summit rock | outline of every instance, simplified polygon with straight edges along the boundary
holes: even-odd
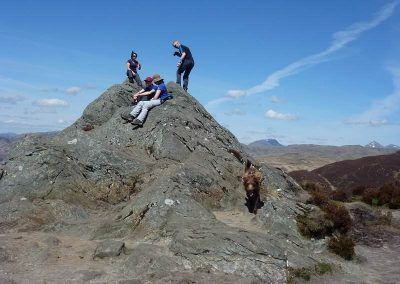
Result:
[[[243,165],[229,150],[235,150],[244,158],[258,165],[243,149],[241,145],[229,131],[217,123],[198,101],[173,82],[168,84],[168,90],[175,98],[151,110],[143,126],[138,128],[123,122],[119,115],[131,109],[130,95],[138,88],[126,82],[112,86],[86,108],[80,118],[70,126],[54,136],[28,135],[11,148],[1,168],[0,189],[0,232],[6,236],[28,231],[27,240],[49,234],[56,235],[60,241],[58,258],[70,263],[61,267],[55,264],[53,251],[34,253],[43,244],[36,240],[29,254],[19,255],[20,262],[1,263],[5,268],[14,271],[12,279],[18,282],[26,279],[55,281],[61,277],[65,280],[80,281],[90,273],[97,281],[140,280],[145,282],[164,281],[234,282],[249,283],[255,282],[286,283],[288,268],[312,266],[319,261],[329,261],[322,242],[305,240],[297,230],[295,216],[313,208],[299,201],[299,196],[305,192],[282,170],[264,165],[259,167],[264,177],[261,193],[264,205],[256,216],[249,214],[245,205],[245,193],[242,185]],[[106,240],[125,242],[124,251],[111,262],[87,257],[89,248],[94,253],[99,242]],[[245,216],[249,221],[231,224],[220,216]],[[35,271],[16,273],[17,268],[35,262]],[[100,272],[90,270],[93,263],[102,268]],[[70,243],[68,254],[60,249]],[[14,253],[18,256],[18,250],[14,248]],[[72,261],[76,257],[80,262]]]

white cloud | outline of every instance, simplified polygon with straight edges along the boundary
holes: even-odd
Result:
[[[227,92],[227,96],[230,97],[236,98],[241,97],[246,95],[246,91],[240,90],[231,90]]]
[[[66,88],[66,93],[73,95],[75,95],[79,93],[82,89],[82,88],[74,86],[75,87],[71,87],[67,89]]]
[[[38,106],[47,107],[66,107],[70,105],[66,102],[66,101],[58,99],[41,99],[43,100],[38,100],[34,102],[34,105]]]
[[[393,81],[395,88],[394,92],[386,97],[380,100],[373,102],[368,109],[361,113],[353,116],[345,121],[346,124],[365,124],[373,126],[380,126],[388,124],[393,124],[388,122],[388,117],[393,113],[397,111],[400,107],[400,69],[390,69],[391,74],[392,72]]]
[[[78,86],[72,86],[66,89],[62,88],[55,87],[45,88],[40,89],[40,91],[47,93],[66,93],[71,95],[75,95],[83,91],[84,90],[93,90],[97,88],[95,85],[91,84],[84,84],[86,85]]]
[[[228,116],[242,116],[246,115],[246,112],[243,111],[238,108],[236,108],[231,110],[228,112],[223,113]]]
[[[271,96],[270,98],[269,96],[270,102],[275,103],[281,103],[282,102],[281,99],[280,99],[276,96]]]
[[[298,118],[297,116],[290,114],[286,114],[280,113],[270,109],[270,110],[267,111],[265,115],[266,115],[267,118],[278,120],[283,120],[290,121],[297,120]]]
[[[330,46],[321,52],[305,57],[288,65],[285,67],[269,75],[264,82],[246,90],[238,90],[228,91],[227,95],[232,94],[244,94],[249,95],[269,91],[279,86],[280,80],[287,77],[298,73],[310,67],[330,60],[329,56],[333,53],[341,49],[351,42],[357,40],[361,35],[363,33],[377,26],[390,17],[391,17],[396,7],[400,2],[397,0],[383,6],[379,12],[375,14],[371,20],[367,22],[361,22],[353,24],[344,30],[336,32],[332,35],[332,40]]]
[[[224,97],[220,98],[210,101],[206,104],[206,108],[209,108],[217,106],[220,104],[227,102],[227,101],[231,101],[233,99],[228,97],[227,97]]]

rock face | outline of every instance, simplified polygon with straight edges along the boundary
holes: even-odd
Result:
[[[131,109],[129,97],[132,91],[138,91],[131,84],[125,83],[110,88],[86,108],[81,118],[54,137],[27,136],[10,151],[2,169],[3,173],[0,182],[0,231],[40,231],[72,236],[95,241],[108,239],[125,242],[125,249],[130,255],[121,254],[113,265],[117,267],[108,273],[96,276],[96,280],[102,281],[130,279],[149,281],[156,279],[192,281],[195,274],[204,281],[226,281],[286,283],[287,267],[312,266],[318,260],[324,260],[324,254],[314,254],[316,248],[322,251],[319,243],[307,241],[298,234],[295,217],[308,207],[296,200],[301,189],[292,179],[279,169],[263,166],[264,181],[262,195],[265,205],[251,222],[258,227],[257,231],[227,225],[216,218],[212,211],[241,212],[247,215],[241,179],[244,167],[228,150],[235,149],[246,159],[253,160],[243,150],[241,145],[231,133],[217,123],[197,101],[174,83],[168,83],[168,90],[175,98],[151,110],[143,127],[136,128],[129,124],[123,124],[120,114]]]

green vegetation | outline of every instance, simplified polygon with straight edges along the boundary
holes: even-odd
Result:
[[[336,198],[336,200],[348,200],[350,196],[343,191],[336,191],[334,195],[331,195],[321,190],[317,184],[308,184],[303,187],[307,189],[311,196],[308,202],[317,206],[322,210],[320,211],[313,211],[297,217],[297,222],[299,230],[303,236],[317,238],[334,235],[329,240],[328,246],[331,251],[341,256],[347,260],[351,260],[354,254],[354,242],[351,237],[345,234],[351,229],[352,221],[349,212],[345,207],[336,201],[331,200],[332,196]]]
[[[288,270],[289,272],[288,279],[287,283],[294,283],[294,279],[296,278],[300,278],[306,281],[309,281],[313,275],[322,275],[328,273],[332,273],[333,271],[333,267],[331,264],[327,263],[318,263],[312,268],[303,267],[299,268],[289,268]]]
[[[328,243],[328,246],[329,250],[333,252],[347,260],[352,260],[354,256],[354,247],[355,245],[353,239],[349,236],[342,234],[336,234],[338,235],[333,235],[330,239]]]
[[[364,190],[361,195],[362,201],[373,206],[381,206],[385,205],[392,209],[400,209],[400,182],[386,184],[379,188],[369,188]],[[354,195],[354,190],[353,193]]]
[[[293,283],[295,277],[296,278],[301,278],[307,281],[309,281],[311,278],[311,269],[303,267],[301,268],[289,268],[289,269],[288,283]]]
[[[317,263],[319,264],[315,265],[315,271],[320,275],[322,275],[326,273],[331,273],[333,270],[332,265],[328,263]]]
[[[319,239],[323,238],[327,235],[331,234],[333,227],[333,222],[329,220],[324,212],[320,211],[314,211],[301,215],[297,215],[297,221],[298,227],[302,235],[310,238],[314,238]]]

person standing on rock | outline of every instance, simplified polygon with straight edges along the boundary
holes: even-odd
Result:
[[[127,73],[126,73],[130,83],[133,83],[135,80],[138,85],[139,86],[143,88],[143,84],[137,71],[141,69],[141,65],[137,59],[137,53],[133,51],[131,53],[131,57],[127,62]]]
[[[153,82],[157,87],[154,97],[148,101],[140,101],[133,109],[129,117],[123,117],[127,121],[133,120],[131,123],[135,125],[142,126],[145,119],[146,119],[148,111],[154,107],[162,104],[167,100],[172,98],[172,95],[168,94],[167,88],[163,80],[159,74],[154,74],[152,80],[153,78]]]
[[[179,56],[180,60],[177,65],[178,69],[177,70],[177,78],[176,83],[180,85],[181,85],[181,76],[183,72],[183,88],[186,92],[188,90],[189,76],[191,71],[194,66],[194,60],[190,50],[187,46],[182,45],[178,40],[174,40],[172,44],[174,48],[178,49],[179,50],[174,53],[174,56]]]

